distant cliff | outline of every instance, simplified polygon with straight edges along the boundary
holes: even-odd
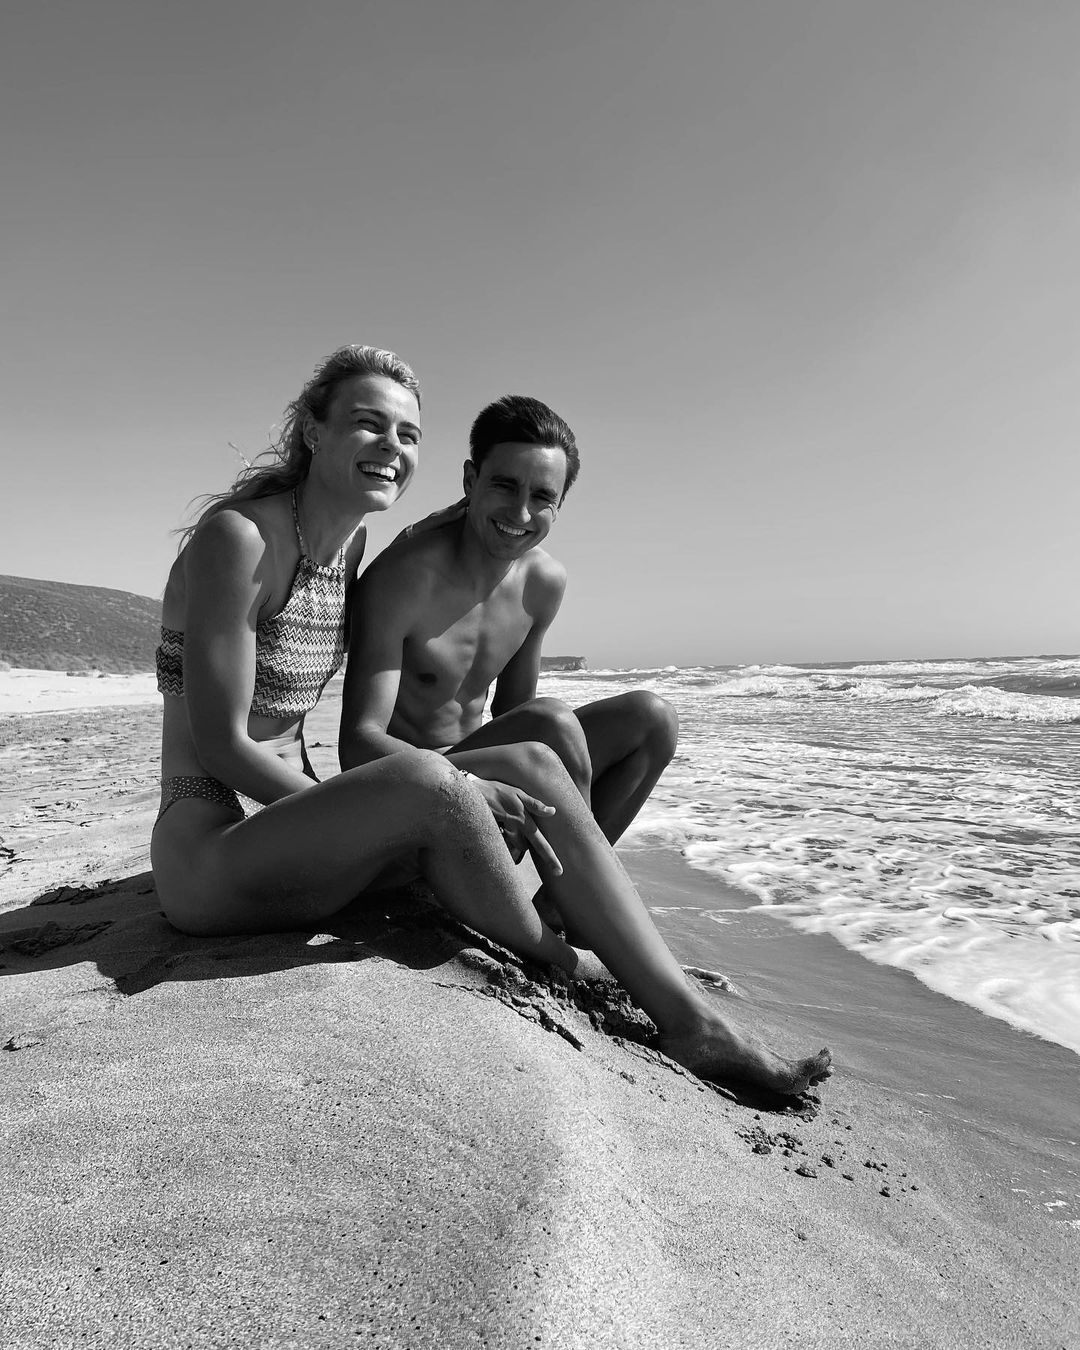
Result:
[[[47,669],[100,669],[117,673],[152,669],[160,619],[160,601],[120,590],[0,575],[0,660],[11,666]]]
[[[583,670],[587,668],[587,662],[585,658],[580,656],[555,656],[551,657],[541,657],[541,671],[570,671]]]

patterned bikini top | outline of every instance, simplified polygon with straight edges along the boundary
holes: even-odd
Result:
[[[259,622],[256,629],[256,668],[251,713],[267,717],[280,718],[304,715],[316,705],[327,682],[340,668],[344,655],[344,628],[346,573],[344,548],[333,565],[319,565],[307,555],[294,489],[292,496],[292,512],[300,555],[286,604],[277,615]],[[183,697],[183,632],[161,626],[161,642],[156,651],[157,687],[160,692],[176,697]]]

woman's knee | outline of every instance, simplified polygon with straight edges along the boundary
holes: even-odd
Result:
[[[388,763],[398,785],[413,799],[418,810],[429,810],[448,805],[462,793],[464,781],[462,773],[441,754],[435,751],[415,749],[393,756]]]

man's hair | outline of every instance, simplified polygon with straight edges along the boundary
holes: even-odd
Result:
[[[473,423],[469,439],[471,461],[477,471],[496,445],[507,442],[516,442],[564,449],[568,466],[563,496],[576,480],[579,469],[579,454],[574,435],[568,424],[551,409],[537,399],[519,395],[507,395],[484,408]]]

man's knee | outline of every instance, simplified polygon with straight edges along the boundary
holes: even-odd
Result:
[[[649,691],[641,690],[630,693],[626,696],[628,703],[628,713],[638,730],[640,738],[639,742],[654,759],[668,763],[674,755],[677,746],[679,726],[678,714],[673,706],[665,699]]]
[[[570,773],[558,752],[544,741],[531,740],[518,743],[514,748],[515,756],[523,777],[527,783],[527,790],[543,799],[545,789],[559,783],[566,784]]]
[[[572,709],[558,699],[545,697],[532,700],[524,709],[529,715],[528,733],[532,741],[541,743],[553,750],[579,788],[588,786],[591,776],[591,763],[585,734]]]

